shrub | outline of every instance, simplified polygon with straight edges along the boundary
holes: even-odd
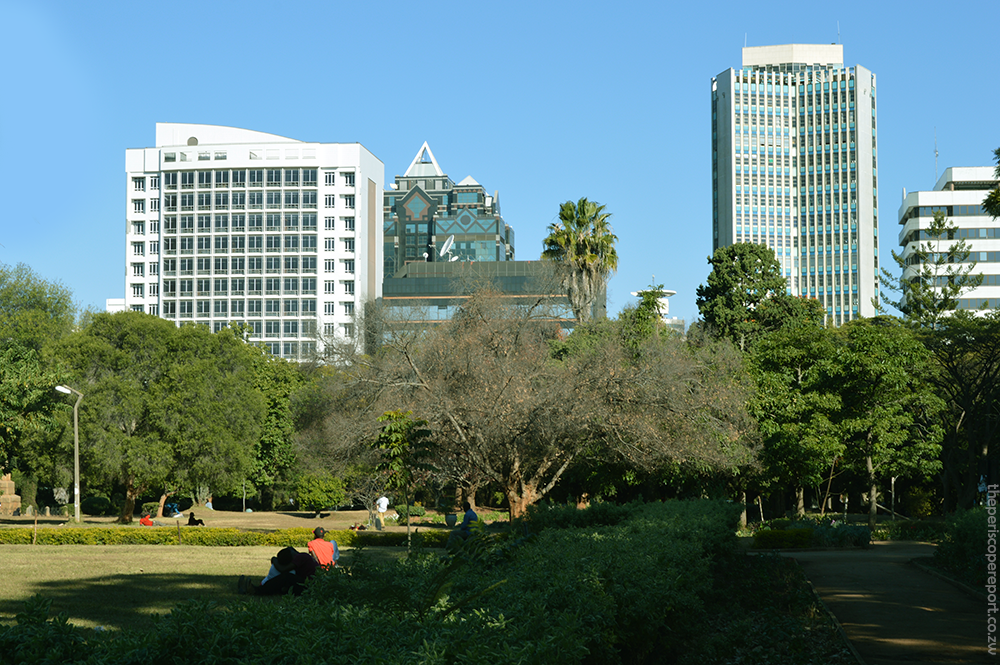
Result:
[[[142,503],[141,507],[142,513],[147,513],[154,516],[158,513],[159,507],[159,501],[153,502],[146,502]]]
[[[417,505],[398,505],[392,507],[399,515],[401,520],[410,517],[420,517],[426,515],[425,507]]]
[[[818,547],[868,547],[871,542],[871,533],[867,526],[861,525],[851,525],[835,522],[829,525],[825,524],[817,525],[813,530],[812,545]]]
[[[299,479],[296,490],[300,506],[307,510],[318,512],[325,509],[331,509],[344,503],[346,499],[346,492],[342,481],[328,474],[306,474]]]
[[[106,497],[100,496],[93,496],[82,499],[81,504],[81,512],[88,515],[95,516],[101,516],[110,514],[111,510],[111,503]]]
[[[762,530],[755,533],[753,547],[757,549],[807,548],[812,544],[813,528],[794,528],[796,529],[772,530]]]
[[[935,561],[940,567],[953,573],[970,585],[981,587],[986,584],[987,570],[986,554],[987,544],[988,516],[986,508],[975,508],[957,513],[947,522],[946,531],[935,552]]]

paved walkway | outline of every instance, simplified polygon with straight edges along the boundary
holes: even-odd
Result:
[[[900,542],[878,543],[866,550],[847,550],[786,553],[800,562],[805,573],[824,602],[841,623],[847,636],[868,665],[896,665],[918,663],[996,663],[1000,657],[989,655],[986,630],[987,608],[985,603],[909,563],[910,559],[933,556],[934,546],[929,544]]]

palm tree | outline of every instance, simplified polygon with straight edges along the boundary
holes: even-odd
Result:
[[[576,203],[568,201],[560,206],[559,220],[548,226],[549,235],[545,238],[542,258],[558,262],[562,269],[563,286],[566,290],[570,305],[578,322],[583,323],[591,318],[593,305],[605,289],[608,278],[616,271],[618,260],[615,244],[617,237],[612,231],[609,221],[611,214],[606,212],[604,205],[582,198]]]

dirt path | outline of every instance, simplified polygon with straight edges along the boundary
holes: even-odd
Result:
[[[934,545],[920,543],[886,542],[876,544],[868,550],[847,550],[786,553],[800,562],[805,573],[822,599],[841,623],[848,637],[868,665],[897,665],[917,663],[975,663],[996,662],[996,657],[988,654],[986,605],[948,583],[910,564],[910,559],[933,556]]]

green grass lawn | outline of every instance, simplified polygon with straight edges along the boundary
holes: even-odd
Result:
[[[23,601],[38,593],[52,600],[52,614],[64,613],[73,624],[86,627],[102,626],[108,629],[150,630],[153,615],[168,613],[172,607],[186,600],[210,600],[224,604],[244,599],[236,594],[237,578],[242,574],[263,578],[277,549],[270,547],[121,546],[52,546],[0,545],[3,573],[0,577],[0,624],[10,624],[23,607]],[[396,558],[405,555],[405,548],[368,548],[365,555],[371,559]],[[349,565],[354,553],[346,549],[342,551],[340,565]]]

